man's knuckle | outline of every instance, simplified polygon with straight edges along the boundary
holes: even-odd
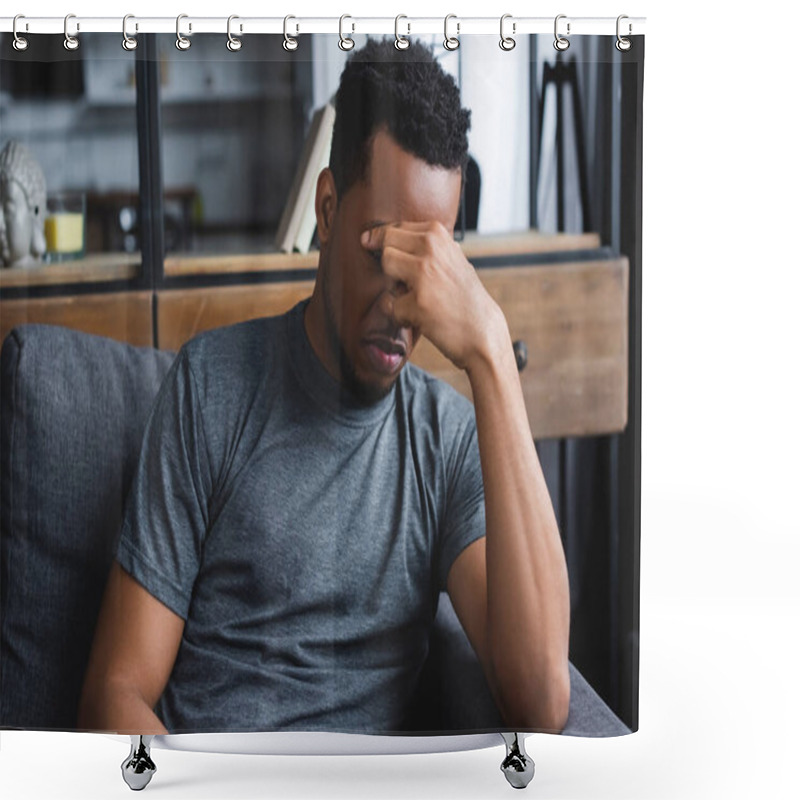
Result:
[[[436,271],[436,265],[434,260],[430,255],[422,260],[421,265],[421,272],[425,278],[431,278],[435,275]]]

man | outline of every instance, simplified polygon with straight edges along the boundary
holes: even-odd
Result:
[[[341,78],[330,164],[319,176],[315,202],[321,256],[313,296],[282,317],[258,320],[203,334],[182,348],[156,402],[146,431],[140,464],[127,505],[121,543],[102,609],[82,700],[80,726],[137,734],[213,730],[319,730],[379,733],[399,730],[423,663],[439,591],[446,587],[509,728],[561,731],[569,704],[568,646],[569,604],[565,562],[551,504],[534,450],[506,320],[453,239],[467,154],[468,112],[462,109],[457,88],[426,48],[416,45],[400,54],[388,43],[371,42],[351,58]],[[406,363],[419,336],[425,336],[470,378],[475,409],[451,388]]]

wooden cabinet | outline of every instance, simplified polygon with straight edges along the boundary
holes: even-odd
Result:
[[[164,290],[157,293],[157,314],[160,346],[165,349],[177,350],[185,342],[200,332],[258,317],[282,314],[304,298],[310,296],[313,288],[313,279],[296,281],[279,281],[274,283],[207,288]]]
[[[105,293],[49,297],[19,298],[0,301],[0,336],[3,340],[15,326],[30,323],[57,325],[111,338],[138,346],[153,346],[152,301],[150,292],[111,292]]]
[[[532,431],[536,439],[618,432],[624,430],[627,421],[628,329],[628,261],[622,257],[607,260],[579,263],[478,269],[480,276],[489,292],[504,310],[513,342],[522,344],[527,355],[520,377]],[[428,342],[423,340],[416,349],[413,361],[470,396],[470,387],[465,373],[457,369]]]

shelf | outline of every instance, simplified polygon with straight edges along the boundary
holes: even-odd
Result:
[[[75,261],[0,270],[0,288],[104,282],[134,279],[140,270],[141,254],[93,254]],[[249,254],[175,255],[165,258],[164,273],[166,277],[204,276],[259,272],[284,272],[316,269],[319,255],[317,250],[307,254],[267,252]],[[534,231],[523,231],[518,233],[489,236],[469,233],[461,244],[462,250],[468,259],[531,253],[559,252],[591,249],[601,246],[598,234],[541,234]]]
[[[236,255],[199,255],[189,254],[168,256],[165,260],[164,272],[166,277],[178,277],[232,273],[284,271],[316,269],[319,254],[317,250],[307,254],[274,252]],[[509,234],[493,235],[467,234],[460,246],[468,259],[484,257],[534,253],[571,251],[597,248],[601,244],[599,234],[542,234],[535,231],[522,231]]]
[[[602,244],[598,233],[574,234],[544,234],[534,230],[528,230],[506,234],[483,235],[471,232],[466,234],[461,246],[465,256],[469,259],[481,257],[501,256],[596,249]]]
[[[140,271],[141,257],[139,253],[108,254],[91,254],[82,259],[52,264],[42,264],[29,267],[17,267],[0,269],[0,288],[21,287],[86,283],[107,282],[134,279]]]
[[[193,275],[210,275],[224,273],[238,273],[316,269],[319,253],[315,251],[307,254],[273,252],[269,253],[236,255],[219,255],[199,256],[190,254],[170,256],[165,259],[164,271],[165,277],[175,277]]]

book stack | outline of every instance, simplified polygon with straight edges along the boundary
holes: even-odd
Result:
[[[328,166],[335,113],[333,106],[328,104],[314,111],[308,134],[285,208],[280,221],[275,242],[278,250],[289,253],[294,252],[307,253],[310,249],[316,227],[315,200],[317,179],[321,170]]]

